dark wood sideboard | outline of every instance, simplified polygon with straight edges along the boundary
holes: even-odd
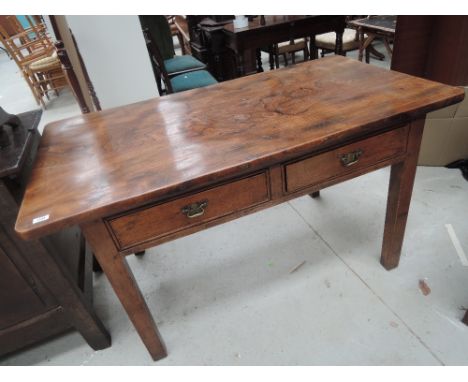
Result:
[[[35,127],[40,117],[40,112],[30,112],[19,115],[19,119],[5,113],[0,109],[5,122],[10,122],[0,127],[0,357],[74,328],[78,330],[93,349],[100,349],[110,346],[110,336],[92,309],[92,264],[90,251],[85,249],[85,242],[79,228],[72,227],[43,239],[26,242],[20,239],[14,231],[14,226],[26,184],[38,147],[40,136]]]

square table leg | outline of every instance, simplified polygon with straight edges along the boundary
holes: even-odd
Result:
[[[156,360],[163,358],[167,355],[165,346],[161,338],[157,327],[137,283],[128,265],[124,256],[118,252],[110,235],[110,234],[102,221],[96,221],[80,226],[97,259],[129,317],[153,359]]]
[[[468,309],[465,313],[464,318],[463,317],[462,322],[466,325],[468,325]]]
[[[392,165],[391,170],[388,197],[382,250],[381,255],[381,264],[388,270],[398,267],[404,235],[411,198],[416,170],[419,151],[425,120],[420,119],[411,123],[408,139],[407,148],[407,155],[404,161]]]

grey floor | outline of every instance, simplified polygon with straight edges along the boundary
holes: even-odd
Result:
[[[0,365],[441,365],[468,365],[468,328],[460,322],[468,302],[468,267],[463,266],[444,225],[452,224],[464,251],[468,253],[468,182],[463,179],[459,171],[440,168],[418,167],[417,175],[400,267],[390,272],[385,271],[379,264],[389,169],[383,169],[324,190],[320,198],[314,200],[306,196],[278,206],[151,249],[141,258],[130,256],[128,260],[167,344],[169,356],[157,363],[153,363],[113,292],[104,275],[95,275],[95,309],[112,335],[112,348],[94,352],[77,332],[73,332],[0,360]],[[62,118],[78,111],[65,92],[49,106],[44,118]],[[9,112],[19,112],[36,106],[25,101],[17,83],[10,92],[17,92],[19,99],[3,103],[8,96],[4,86],[0,90],[0,102]],[[7,68],[12,63],[0,58],[0,82],[10,81]],[[417,286],[424,279],[432,292],[425,296]]]

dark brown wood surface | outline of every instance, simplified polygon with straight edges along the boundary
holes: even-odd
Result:
[[[28,128],[30,126],[37,126],[40,120],[43,111],[38,110],[34,112],[23,113],[21,116],[22,120],[17,124],[14,122],[0,126],[0,178],[5,177],[19,173],[23,165],[29,151],[36,132]],[[5,118],[5,122],[7,119],[8,113],[2,114]]]
[[[248,22],[248,26],[243,28],[234,28],[233,22],[230,22],[224,25],[224,29],[230,33],[239,34],[246,33],[250,31],[256,31],[259,29],[264,29],[273,28],[278,25],[283,24],[287,24],[296,22],[304,20],[315,16],[295,15],[266,15],[265,18],[265,24],[262,24],[260,16],[257,17]]]
[[[281,162],[329,145],[423,116],[428,112],[461,101],[464,95],[461,89],[366,65],[344,57],[334,56],[278,70],[186,92],[52,123],[46,127],[39,151],[38,158],[19,213],[16,230],[24,238],[34,238],[74,224],[80,224],[125,210],[159,198],[177,194],[204,185]],[[33,219],[49,215],[48,219],[33,225]]]
[[[234,77],[238,77],[264,71],[261,67],[261,59],[256,58],[260,53],[260,49],[272,49],[275,44],[300,38],[310,37],[310,51],[312,53],[315,39],[315,35],[325,33],[332,32],[336,32],[336,41],[335,54],[343,54],[342,47],[342,36],[346,25],[345,16],[339,15],[269,15],[265,17],[265,23],[263,26],[260,17],[258,17],[249,22],[248,27],[235,29],[232,22],[227,24],[223,27],[224,36],[223,40],[226,47],[234,53],[234,60],[236,64],[236,69]]]
[[[110,346],[110,337],[92,308],[92,279],[90,258],[91,253],[85,250],[80,230],[76,226],[38,240],[24,241],[18,238],[14,228],[18,211],[40,138],[36,128],[42,112],[38,110],[20,114],[21,125],[14,128],[7,127],[7,139],[3,140],[4,145],[0,149],[0,228],[0,357],[74,328],[78,330],[93,348],[100,349]]]
[[[396,35],[394,43],[394,54],[392,58],[392,69],[401,72],[456,86],[468,86],[468,48],[468,15],[461,15],[429,16],[398,16]]]

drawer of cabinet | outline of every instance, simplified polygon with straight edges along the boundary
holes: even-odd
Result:
[[[293,192],[312,186],[326,180],[335,178],[360,170],[404,153],[406,150],[407,134],[408,130],[407,127],[402,127],[331,150],[314,156],[285,165],[286,183],[286,192]]]
[[[268,179],[266,173],[262,173],[250,177],[234,181],[200,192],[185,196],[163,203],[137,209],[120,216],[107,219],[108,226],[112,231],[120,250],[144,243],[190,227],[202,224],[207,222],[265,202],[269,200],[269,192]]]

